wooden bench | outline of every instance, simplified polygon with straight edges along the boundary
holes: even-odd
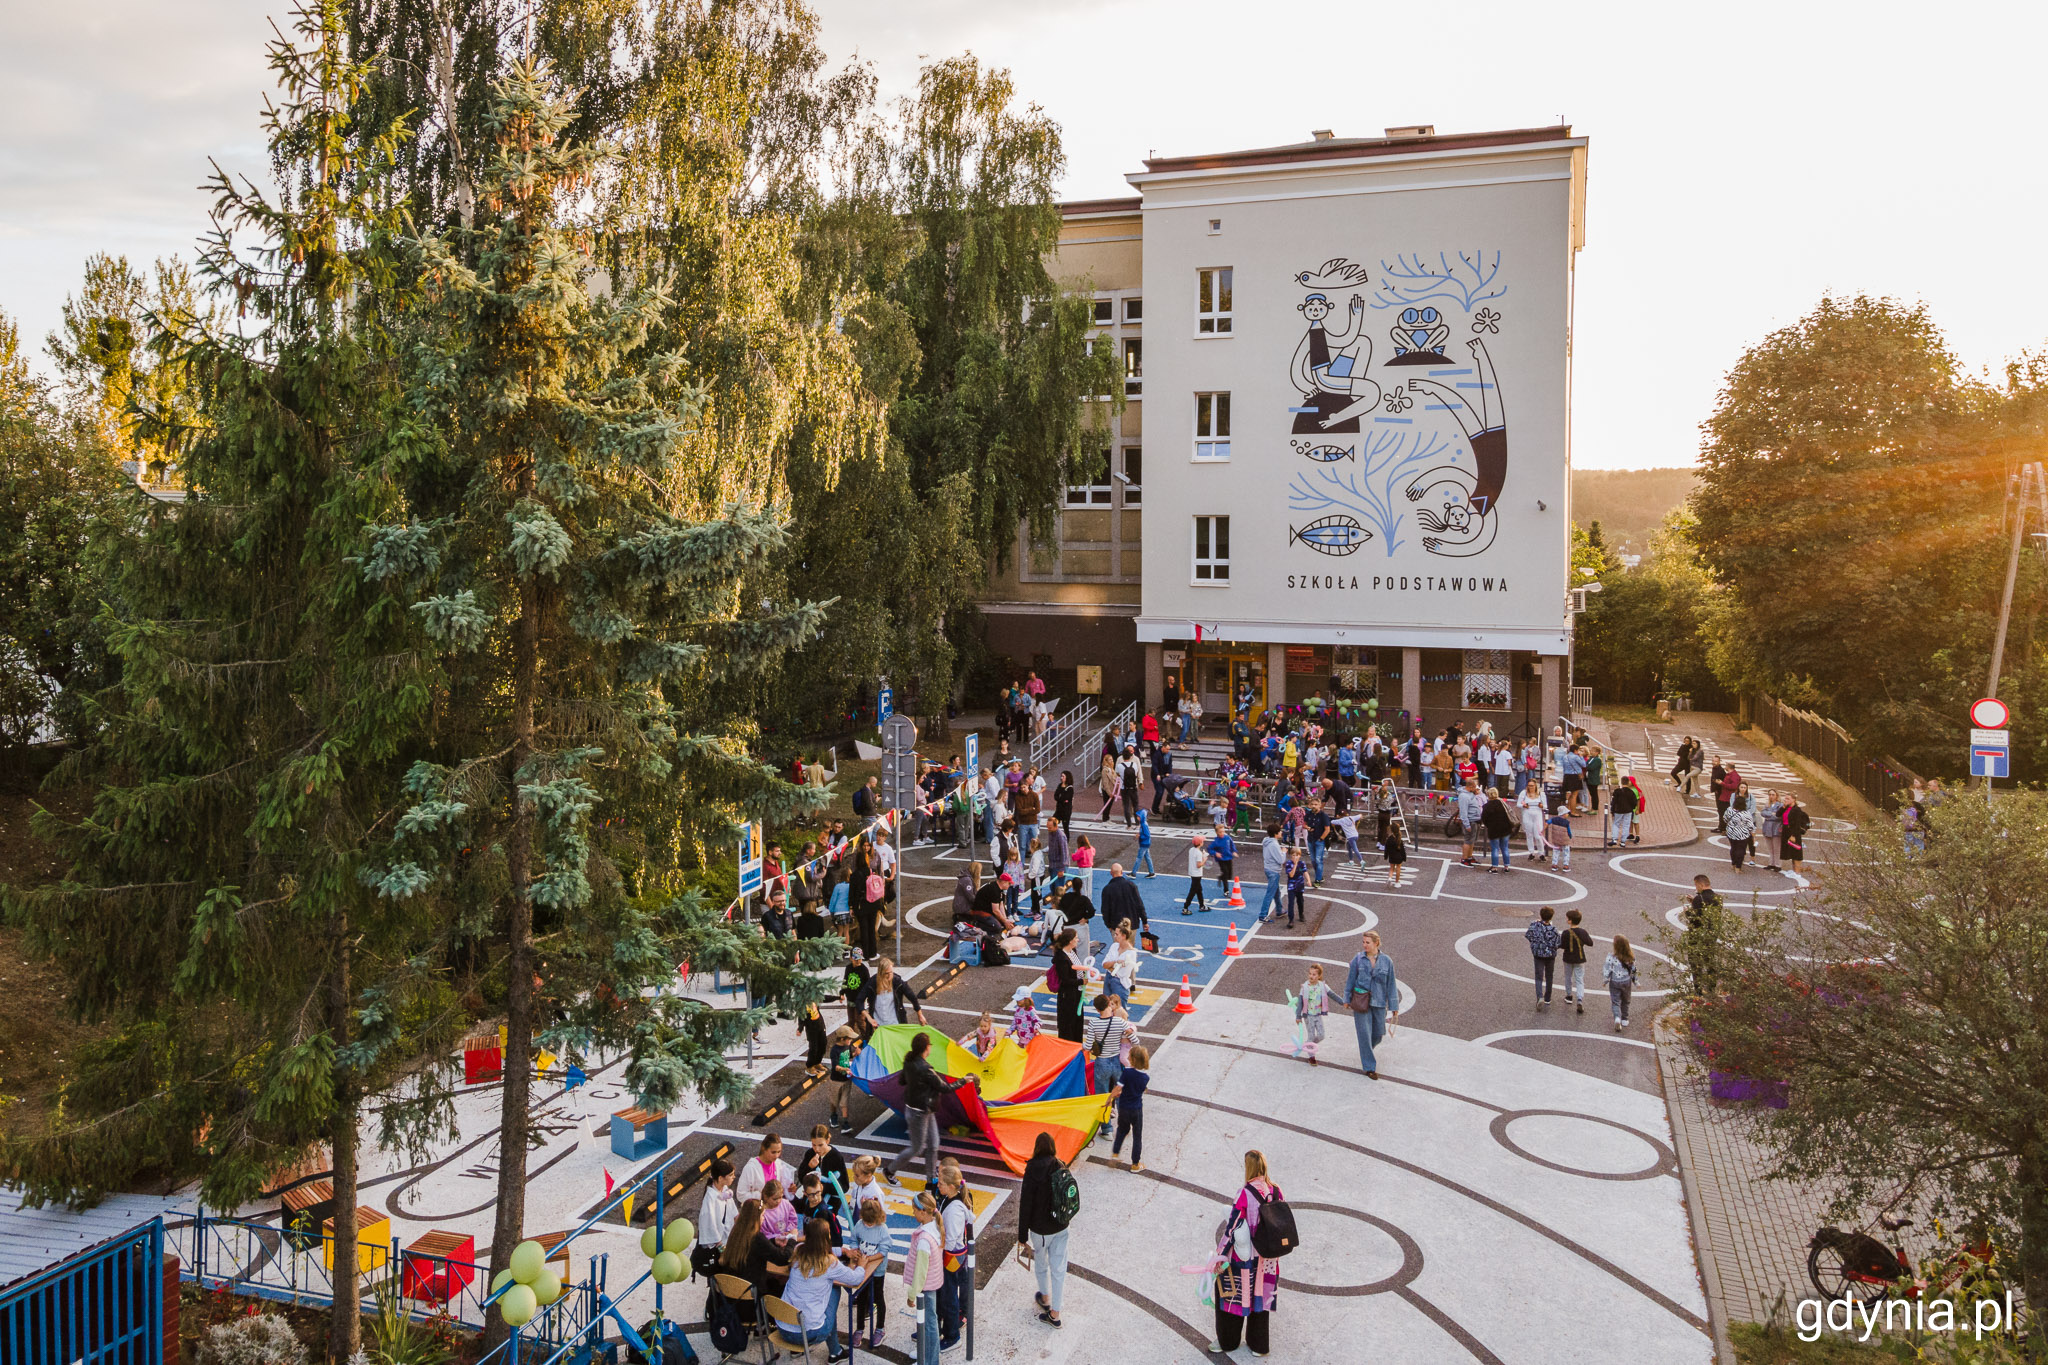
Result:
[[[388,1214],[371,1206],[359,1203],[354,1211],[357,1227],[357,1263],[359,1272],[365,1273],[383,1268],[390,1260],[390,1228]],[[323,1221],[322,1259],[331,1271],[333,1263],[333,1242],[335,1219],[331,1217]]]
[[[502,1044],[497,1034],[485,1032],[473,1035],[464,1040],[463,1046],[465,1084],[477,1084],[498,1079],[502,1076]]]
[[[432,1230],[413,1239],[402,1252],[402,1292],[405,1297],[442,1305],[477,1279],[479,1272],[475,1259],[474,1235],[441,1230]]]
[[[637,1106],[613,1113],[610,1122],[610,1139],[612,1152],[628,1160],[636,1160],[665,1151],[668,1145],[668,1120],[665,1112],[658,1112]]]

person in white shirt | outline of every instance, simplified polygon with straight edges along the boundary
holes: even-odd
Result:
[[[707,1265],[716,1261],[718,1252],[723,1248],[737,1215],[738,1202],[733,1191],[738,1173],[729,1161],[720,1158],[713,1163],[703,1197],[697,1228],[697,1240],[691,1251],[692,1265],[697,1266],[700,1260]]]
[[[1138,963],[1138,950],[1133,941],[1131,925],[1120,922],[1100,963],[1104,992],[1119,999],[1127,1006]]]
[[[871,1198],[887,1209],[888,1198],[883,1185],[877,1177],[880,1167],[879,1159],[871,1155],[862,1155],[854,1160],[849,1168],[849,1186],[847,1204],[850,1209],[859,1211]]]
[[[1208,910],[1203,892],[1204,868],[1206,857],[1204,841],[1198,835],[1192,840],[1187,856],[1188,876],[1191,885],[1183,903],[1182,915],[1191,915],[1195,912],[1190,906],[1198,906],[1205,914]],[[1219,818],[1218,827],[1222,824]]]
[[[1492,771],[1498,791],[1504,799],[1514,794],[1513,784],[1517,766],[1516,755],[1511,745],[1503,743],[1494,747],[1492,758]]]
[[[771,1133],[762,1138],[758,1157],[747,1161],[736,1182],[734,1197],[740,1203],[761,1197],[762,1188],[770,1181],[779,1181],[785,1190],[793,1188],[796,1177],[795,1168],[780,1159],[783,1143],[778,1135]]]
[[[1523,792],[1517,801],[1528,854],[1532,861],[1541,861],[1547,852],[1544,830],[1547,813],[1546,802],[1540,787],[1532,780],[1526,784]]]

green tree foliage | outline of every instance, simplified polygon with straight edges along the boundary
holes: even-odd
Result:
[[[1602,554],[1594,564],[1590,545],[1574,552],[1574,568],[1593,567],[1604,591],[1589,597],[1588,609],[1577,618],[1576,676],[1602,700],[1645,702],[1660,694],[1683,692],[1696,697],[1718,691],[1709,626],[1717,594],[1690,541],[1691,516],[1680,508],[1652,535],[1639,567],[1630,570]]]
[[[103,683],[106,660],[94,622],[102,582],[94,542],[118,536],[139,512],[139,495],[123,484],[109,452],[94,430],[64,416],[29,367],[13,322],[0,313],[0,750],[26,745],[55,724],[75,734],[79,695]]]
[[[1967,701],[1983,687],[2007,544],[2000,533],[2008,473],[2015,460],[2039,456],[2044,398],[2034,367],[2015,366],[2003,391],[1965,377],[1924,307],[1860,297],[1823,300],[1813,313],[1752,347],[1730,373],[1705,432],[1695,535],[1703,563],[1728,592],[1714,625],[1723,677],[1732,686],[1765,689],[1825,711],[1875,748],[1932,771],[1954,771],[1964,751]],[[2007,672],[2022,696],[2046,695],[2032,626],[2048,577],[2030,556],[2015,614],[2017,635]],[[2021,750],[2015,765],[2038,776],[2043,753]]]
[[[2048,1304],[2048,1032],[2042,1029],[2038,1003],[2048,996],[2048,795],[2026,791],[1995,800],[1953,799],[1932,813],[1924,855],[1908,845],[1889,821],[1854,840],[1792,912],[1729,913],[1713,991],[1692,1007],[1717,1069],[1790,1082],[1789,1108],[1757,1112],[1754,1120],[1782,1175],[1832,1184],[1844,1212],[1885,1204],[1904,1186],[1956,1226],[2001,1229],[2029,1304]]]
[[[613,294],[600,289],[584,226],[570,215],[582,189],[614,172],[605,155],[566,139],[571,107],[544,70],[519,64],[496,83],[474,231],[431,235],[417,243],[427,286],[413,373],[419,427],[433,438],[409,473],[410,517],[374,528],[362,576],[405,598],[449,675],[430,757],[414,765],[376,886],[390,901],[443,903],[502,937],[506,1045],[493,1270],[502,1269],[522,1235],[535,1033],[560,1052],[630,1046],[627,1081],[647,1101],[667,1108],[691,1087],[728,1102],[747,1090],[723,1057],[763,1016],[654,994],[684,957],[745,975],[757,1003],[793,1006],[823,992],[804,968],[826,965],[824,943],[777,950],[721,919],[683,884],[685,863],[703,861],[680,837],[741,812],[787,819],[815,800],[748,756],[745,738],[695,727],[694,700],[748,682],[818,630],[824,607],[802,601],[759,610],[741,587],[784,543],[786,529],[774,509],[732,502],[713,520],[692,519],[682,463],[705,400],[692,355],[657,344],[673,303],[663,279]]]
[[[362,71],[343,56],[341,0],[318,0],[270,50],[284,98],[265,117],[279,182],[274,196],[216,175],[213,235],[200,264],[210,287],[238,301],[243,324],[231,332],[194,323],[149,338],[150,347],[196,380],[190,401],[141,410],[137,430],[184,465],[192,495],[141,530],[110,594],[106,630],[122,668],[119,685],[91,697],[90,743],[56,774],[91,794],[90,812],[74,823],[43,813],[38,828],[70,861],[60,884],[6,895],[8,913],[67,977],[72,1005],[115,1028],[80,1061],[49,1137],[0,1149],[0,1169],[38,1198],[87,1198],[147,1174],[198,1179],[207,1205],[236,1208],[318,1137],[332,1143],[336,1203],[334,1358],[346,1360],[358,1346],[354,1201],[360,1098],[420,1051],[443,1048],[460,1024],[447,991],[413,964],[435,927],[415,906],[376,897],[360,876],[372,835],[391,826],[407,746],[422,730],[437,684],[415,620],[356,569],[364,524],[390,519],[400,506],[391,470],[407,458],[394,345],[383,323],[394,309],[396,216],[383,179],[392,144],[354,140],[344,110]]]
[[[152,436],[141,424],[144,414],[158,414],[161,430],[174,431],[191,420],[193,380],[176,354],[148,344],[148,338],[184,334],[202,320],[216,321],[195,288],[190,267],[176,257],[158,260],[149,279],[133,268],[125,258],[96,253],[88,259],[82,289],[62,305],[63,326],[46,340],[73,416],[96,433],[104,447],[137,464],[139,473],[154,481],[176,481],[175,459],[165,437]]]

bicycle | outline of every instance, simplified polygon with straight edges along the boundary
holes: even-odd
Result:
[[[1960,1244],[1929,1266],[1929,1274],[1922,1275],[1897,1234],[1915,1224],[1913,1219],[1879,1215],[1878,1225],[1892,1235],[1889,1246],[1863,1231],[1845,1231],[1829,1225],[1819,1228],[1809,1242],[1808,1277],[1823,1299],[1845,1299],[1861,1305],[1889,1297],[1929,1298],[1954,1289],[1962,1291],[1955,1297],[2004,1299],[2008,1287],[1998,1269],[1999,1252],[1987,1236]]]

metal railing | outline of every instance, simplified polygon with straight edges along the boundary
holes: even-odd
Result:
[[[1593,708],[1593,691],[1592,687],[1572,686],[1569,691],[1569,708],[1572,715],[1590,714]]]
[[[0,1361],[63,1362],[69,1365],[162,1365],[164,1354],[164,1223],[159,1217],[111,1241],[0,1291]]]
[[[1043,771],[1057,763],[1063,755],[1075,745],[1077,738],[1090,732],[1096,712],[1096,702],[1093,697],[1080,702],[1073,711],[1058,717],[1040,734],[1031,738],[1028,745],[1029,763]]]
[[[1744,697],[1746,718],[1769,734],[1779,744],[1822,765],[1881,811],[1893,812],[1895,794],[1910,788],[1918,775],[1892,758],[1867,751],[1840,725],[1821,716],[1785,704],[1772,696]]]

